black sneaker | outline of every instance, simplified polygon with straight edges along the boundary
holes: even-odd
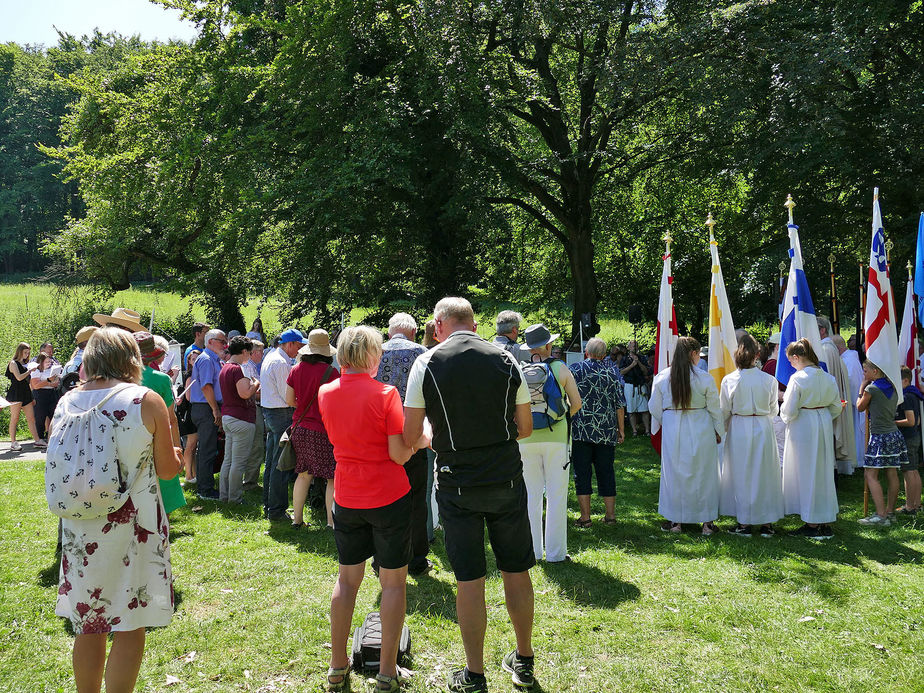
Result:
[[[760,537],[771,537],[776,536],[777,532],[771,524],[766,524],[761,526],[760,531]]]
[[[825,540],[833,538],[834,534],[832,528],[826,524],[822,524],[817,529],[816,536],[812,538],[821,540]]]
[[[520,656],[516,649],[503,658],[502,664],[503,669],[510,673],[514,685],[523,688],[532,688],[534,684],[534,677],[533,673],[534,663],[534,657],[526,657]]]
[[[483,675],[479,676],[470,673],[464,668],[451,673],[448,683],[448,690],[454,693],[488,693],[487,681]]]
[[[738,536],[751,537],[751,526],[738,523],[729,533]]]

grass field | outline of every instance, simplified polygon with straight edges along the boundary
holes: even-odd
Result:
[[[924,522],[905,522],[886,531],[858,526],[862,481],[851,477],[840,489],[842,511],[834,539],[824,544],[787,536],[766,539],[731,536],[668,535],[658,531],[656,510],[658,466],[647,440],[633,439],[617,450],[617,526],[603,526],[595,498],[593,529],[569,529],[569,551],[576,561],[569,565],[540,565],[531,570],[536,592],[536,691],[594,693],[617,691],[911,691],[924,689],[924,564]],[[258,509],[232,510],[189,497],[191,505],[172,515],[172,553],[178,604],[172,625],[150,632],[138,689],[144,691],[320,691],[329,653],[328,608],[337,565],[332,535],[317,525],[302,533],[261,520]],[[12,692],[71,691],[70,637],[63,621],[53,616],[58,566],[54,551],[56,523],[45,506],[41,461],[0,460],[0,690]],[[442,691],[447,673],[464,661],[455,619],[454,585],[439,535],[431,556],[438,567],[430,577],[409,580],[407,618],[412,637],[416,676],[408,691]],[[487,591],[489,621],[486,660],[491,691],[513,691],[499,661],[514,643],[504,607],[499,573],[490,567]],[[354,623],[375,606],[379,591],[369,578],[360,592]],[[799,521],[791,517],[781,526],[793,530]],[[352,691],[367,690],[355,676]],[[571,519],[578,517],[572,494]]]

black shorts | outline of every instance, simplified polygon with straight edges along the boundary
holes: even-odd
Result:
[[[917,471],[920,465],[921,453],[921,436],[916,436],[910,439],[905,439],[909,462],[900,466],[900,471],[903,472]]]
[[[386,569],[397,569],[405,566],[409,563],[411,548],[411,499],[409,493],[396,501],[383,507],[368,509],[355,509],[342,507],[335,503],[333,507],[334,535],[338,553],[340,565],[355,565],[364,562],[374,555],[379,566]]]
[[[458,581],[470,581],[485,577],[487,572],[484,542],[484,531],[486,525],[498,569],[511,573],[524,572],[536,564],[528,515],[526,486],[521,476],[514,481],[487,486],[456,488],[439,488],[437,494],[440,522],[444,531],[444,541],[449,560]]]

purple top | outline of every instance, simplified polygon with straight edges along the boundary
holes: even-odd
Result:
[[[228,362],[222,367],[219,377],[223,398],[221,406],[221,412],[223,416],[230,416],[249,423],[256,423],[256,410],[253,398],[243,399],[239,396],[237,389],[237,382],[246,377],[243,373],[241,366],[233,362]]]

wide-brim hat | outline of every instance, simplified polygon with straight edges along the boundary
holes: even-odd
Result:
[[[77,344],[88,341],[92,334],[96,332],[98,328],[97,326],[84,326],[77,332],[75,336],[75,340]]]
[[[300,349],[298,353],[301,355],[311,355],[332,356],[336,354],[336,349],[331,346],[328,332],[322,329],[315,329],[310,332],[308,337],[307,344]]]
[[[145,331],[145,327],[140,322],[140,315],[138,312],[120,307],[115,309],[111,315],[99,314],[94,314],[93,319],[102,326],[111,325],[115,325],[126,328],[133,332]]]
[[[155,341],[153,335],[146,331],[136,331],[133,335],[141,353],[142,361],[146,366],[163,356],[166,352],[157,346]]]
[[[542,323],[529,326],[524,333],[524,337],[527,348],[532,349],[538,349],[554,341],[559,338],[560,334],[552,334]]]

